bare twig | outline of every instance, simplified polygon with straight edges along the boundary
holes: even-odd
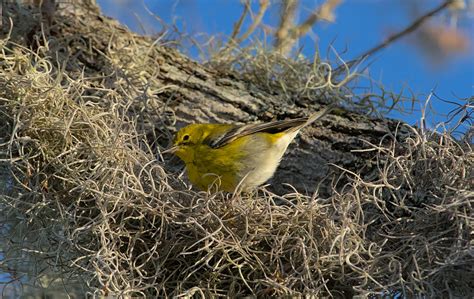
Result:
[[[276,50],[280,49],[287,39],[290,31],[294,26],[294,21],[296,9],[298,5],[299,1],[295,0],[296,1],[287,1],[282,4],[280,20],[280,23],[276,32],[275,37],[275,48]]]
[[[236,41],[237,44],[243,41],[249,37],[255,30],[260,24],[267,9],[271,1],[267,0],[261,0],[260,2],[260,6],[259,11],[257,15],[254,19],[252,23],[245,33],[242,34]]]
[[[244,5],[244,9],[239,19],[235,25],[231,37],[227,43],[225,49],[231,49],[239,44],[243,41],[247,39],[256,29],[260,25],[264,15],[270,3],[270,0],[260,0],[260,7],[258,12],[255,18],[253,18],[250,6],[250,1],[246,1]],[[253,20],[252,23],[246,31],[242,35],[238,37],[242,27],[244,21],[248,13],[250,13]]]
[[[285,33],[281,38],[277,39],[276,50],[284,54],[288,54],[293,47],[296,41],[307,33],[317,21],[324,19],[327,20],[334,20],[333,12],[338,5],[340,4],[341,0],[328,0],[312,12],[309,17],[303,22],[299,25],[284,29],[283,33]],[[280,27],[277,33],[277,37],[280,30]],[[290,24],[284,24],[288,26]],[[283,22],[280,26],[282,27]]]
[[[340,4],[341,0],[328,0],[324,3],[316,10],[298,27],[296,32],[297,34],[296,38],[299,38],[307,32],[316,22],[320,20],[324,20],[333,21],[334,19],[334,15],[333,13],[337,6]]]
[[[249,12],[250,8],[250,4],[248,0],[247,0],[245,4],[243,5],[244,7],[244,9],[239,19],[235,25],[234,23],[234,26],[233,31],[231,35],[230,42],[236,39],[238,35],[239,34],[244,20]]]
[[[447,0],[440,5],[434,9],[421,16],[404,29],[386,38],[383,42],[361,54],[357,58],[347,62],[344,68],[351,67],[360,62],[371,56],[377,52],[385,48],[394,42],[398,40],[404,36],[414,31],[430,18],[436,14],[449,7],[455,0]],[[335,70],[340,71],[341,66]]]

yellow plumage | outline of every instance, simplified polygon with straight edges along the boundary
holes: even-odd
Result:
[[[320,118],[330,111],[330,106],[314,114],[307,118],[303,118],[258,124],[251,124],[242,126],[225,124],[191,124],[179,130],[175,137],[174,146],[164,152],[174,153],[185,162],[188,176],[192,184],[203,190],[207,190],[210,186],[215,185],[219,189],[234,193],[238,185],[243,190],[250,190],[264,183],[273,176],[288,146],[302,128]]]

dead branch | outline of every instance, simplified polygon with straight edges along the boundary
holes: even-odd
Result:
[[[291,28],[286,28],[284,32],[285,34],[281,38],[277,39],[277,43],[275,47],[277,51],[286,55],[290,52],[296,42],[310,30],[314,25],[314,24],[320,20],[334,21],[334,15],[333,13],[337,6],[340,4],[341,0],[327,0],[323,4],[313,11],[307,19],[299,25]],[[278,30],[277,35],[278,37]]]
[[[449,7],[457,0],[447,0],[440,5],[434,9],[421,16],[414,21],[409,25],[402,30],[386,38],[383,42],[359,55],[356,59],[351,60],[344,65],[339,67],[334,71],[337,73],[343,69],[350,68],[356,64],[375,54],[377,52],[387,47],[391,44],[419,28],[423,24],[432,17],[438,13]]]

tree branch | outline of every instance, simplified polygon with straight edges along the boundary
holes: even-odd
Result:
[[[348,62],[343,68],[350,68],[355,64],[363,60],[377,52],[385,48],[394,42],[398,40],[404,36],[414,31],[422,25],[423,23],[436,14],[445,9],[452,4],[455,0],[447,0],[440,5],[436,8],[428,12],[417,19],[408,26],[402,30],[386,38],[383,42],[376,46],[368,50],[362,54],[357,58],[353,60]]]
[[[230,38],[229,43],[230,43],[236,39],[238,34],[239,34],[244,20],[249,11],[250,7],[249,1],[245,1],[247,2],[244,5],[244,9],[239,19],[235,25],[234,23],[233,31]]]
[[[282,4],[281,14],[279,26],[275,35],[275,42],[274,46],[277,51],[282,51],[283,45],[287,43],[288,36],[290,31],[294,26],[294,22],[295,12],[298,5],[300,1],[294,0],[296,1],[287,1]]]
[[[267,0],[261,0],[260,2],[260,6],[259,11],[256,17],[254,18],[252,23],[245,33],[244,33],[237,39],[235,41],[237,44],[243,41],[249,37],[255,30],[261,22],[266,11],[271,1]]]
[[[328,0],[320,6],[312,12],[312,13],[304,22],[297,26],[292,26],[287,29],[282,39],[278,40],[278,45],[274,48],[284,54],[289,53],[296,41],[307,33],[316,22],[322,19],[326,19],[329,20],[333,19],[333,12],[338,5],[340,4],[341,0]],[[277,34],[278,37],[278,31]]]

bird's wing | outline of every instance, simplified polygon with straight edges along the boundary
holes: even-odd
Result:
[[[296,119],[284,120],[258,124],[251,124],[240,126],[235,127],[231,129],[224,134],[208,143],[213,148],[218,148],[224,146],[238,138],[252,134],[260,132],[268,133],[273,134],[279,133],[288,130],[298,130],[322,117],[332,110],[333,106],[329,106],[322,110],[315,113],[309,117],[298,118]]]

